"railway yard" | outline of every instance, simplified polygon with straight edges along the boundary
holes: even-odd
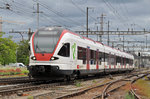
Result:
[[[74,81],[67,82],[61,81],[48,81],[36,80],[31,78],[25,77],[5,78],[1,78],[0,81],[0,93],[1,99],[148,99],[150,98],[148,94],[144,93],[144,89],[136,87],[136,83],[141,79],[147,81],[149,81],[150,74],[150,70],[136,70],[130,73],[115,74],[111,75],[92,76],[85,78],[81,78],[77,79]]]
[[[150,9],[150,0],[0,0],[0,99],[150,99]]]

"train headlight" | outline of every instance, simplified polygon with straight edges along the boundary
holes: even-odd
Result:
[[[52,57],[51,60],[54,60],[56,58]]]
[[[54,57],[52,56],[50,60],[51,61],[59,59],[58,57]]]
[[[36,60],[36,57],[34,56],[31,57],[32,60]]]

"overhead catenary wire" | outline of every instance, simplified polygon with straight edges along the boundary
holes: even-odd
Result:
[[[126,13],[129,14],[129,11],[127,5],[126,6],[125,0],[122,0],[122,2],[124,6]],[[135,22],[134,20],[133,22],[134,18],[131,19],[131,16],[130,18],[127,16],[130,22],[131,20],[134,24]],[[136,26],[141,27],[139,28],[144,29],[144,27],[136,23]]]
[[[75,4],[76,3],[72,0],[71,1],[71,3],[82,12],[84,13],[85,16],[86,14],[86,13],[82,8]],[[97,21],[97,19],[90,15],[88,16],[92,18],[90,19],[94,19],[92,20]]]
[[[25,6],[23,4],[21,4],[22,6],[20,6],[20,3],[17,2],[15,2],[15,4],[13,4],[13,9],[16,9],[11,12],[14,12],[15,14],[22,15],[22,13],[27,15],[28,17],[29,15],[33,16],[33,13],[32,12],[34,12],[34,10],[30,7],[27,9],[22,8]],[[61,21],[57,20],[51,17],[52,20],[56,23],[59,23],[62,24]],[[46,17],[50,17],[51,13],[49,13],[49,15],[46,15]],[[47,18],[49,21],[52,21]],[[67,26],[63,24],[63,26]],[[48,13],[49,11],[47,11]],[[66,21],[66,19],[64,21]],[[72,21],[75,22],[75,21]],[[78,24],[79,25],[79,23]],[[13,2],[14,3],[14,2]],[[16,11],[15,10],[16,10]],[[44,16],[45,16],[45,15]],[[42,18],[42,17],[41,17]],[[85,27],[84,28],[85,28]]]
[[[124,23],[125,21],[115,8],[108,2],[104,0],[103,1],[105,4],[109,9],[109,10],[113,12],[114,16],[118,17],[119,21],[127,28],[129,28],[126,26],[128,25]],[[124,28],[124,27],[123,26],[123,28]]]
[[[58,23],[62,25],[63,27],[64,25],[64,24],[56,20],[51,18],[51,20],[48,18],[50,18],[47,14],[43,13],[42,16],[44,17],[50,22],[55,23],[53,24],[58,25]]]
[[[80,25],[82,24],[69,18],[66,18],[64,14],[53,9],[44,4],[40,2],[40,5],[47,9],[48,10],[52,12],[56,15],[58,16],[65,21],[78,25]],[[86,28],[85,26],[84,28]]]

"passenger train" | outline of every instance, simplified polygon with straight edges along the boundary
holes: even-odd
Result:
[[[78,76],[94,75],[104,73],[116,72],[127,71],[131,71],[135,68],[134,67],[133,61],[134,59],[133,55],[123,52],[117,49],[112,48],[99,42],[93,40],[72,32],[61,27],[44,27],[46,28],[41,28],[34,33],[31,37],[30,42],[30,51],[31,51],[29,67],[28,66],[29,74],[29,75],[33,77],[33,78],[42,79],[61,79],[63,78],[69,80],[74,78]]]

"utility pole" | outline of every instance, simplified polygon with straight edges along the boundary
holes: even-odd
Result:
[[[147,47],[147,34],[146,36],[146,49]]]
[[[108,39],[107,43],[109,47],[109,40],[110,42],[109,35],[109,29],[110,25],[109,24],[109,20],[108,23]]]
[[[97,36],[97,42],[98,40],[98,34]],[[98,30],[98,25],[97,27],[97,32]]]
[[[86,37],[88,37],[88,10],[89,8],[87,6],[87,13],[86,22],[86,26],[87,32]]]
[[[89,28],[88,27],[88,13],[89,9],[92,9],[92,7],[87,7],[86,12],[86,37],[88,37]]]
[[[100,21],[101,28],[100,28],[103,35],[103,28],[104,20],[104,16],[107,16],[102,13],[100,18],[101,22]],[[102,42],[102,35],[100,35],[100,42]]]
[[[100,18],[100,30],[102,35],[99,35],[100,41],[101,43],[102,41],[103,29],[104,20],[104,16],[107,16],[102,13],[100,17],[96,17],[99,18]]]
[[[124,51],[124,35],[123,35],[123,51]],[[124,33],[123,33],[124,34]]]
[[[39,9],[39,3],[37,3],[37,11],[32,13],[37,13],[37,29],[39,29],[39,13],[43,13],[44,12],[40,12]]]

